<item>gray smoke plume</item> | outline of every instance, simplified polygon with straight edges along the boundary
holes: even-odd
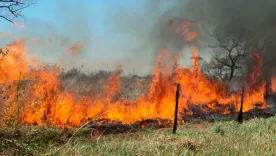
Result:
[[[145,48],[152,49],[153,59],[160,48],[167,47],[173,51],[181,51],[185,45],[183,37],[176,35],[174,31],[168,29],[168,24],[170,20],[176,19],[185,19],[193,21],[203,21],[203,24],[199,26],[198,30],[200,35],[198,39],[200,51],[200,55],[208,60],[212,55],[212,49],[207,47],[214,42],[212,35],[215,29],[222,28],[226,32],[245,29],[252,42],[252,48],[261,48],[260,53],[267,68],[275,65],[271,62],[271,58],[276,58],[276,54],[272,53],[276,48],[273,43],[275,31],[276,20],[276,2],[273,0],[262,1],[258,0],[234,0],[228,1],[224,0],[185,0],[187,1],[179,0],[169,1],[157,0],[152,1],[143,1],[144,3],[141,7],[141,12],[132,13],[128,10],[119,10],[111,22],[111,27],[118,25],[114,29],[120,33],[131,33],[141,45],[137,45],[137,50],[132,51],[134,55],[140,54],[140,58],[148,57],[150,56],[142,52]],[[264,46],[262,43],[266,41]]]
[[[194,21],[201,20],[204,22],[199,28],[200,37],[198,39],[202,58],[210,58],[213,50],[207,47],[214,42],[212,35],[216,29],[221,28],[224,32],[239,33],[238,30],[246,30],[247,37],[250,38],[252,48],[259,52],[263,60],[264,68],[263,72],[268,76],[276,65],[275,61],[276,57],[276,53],[274,52],[276,49],[276,1],[272,0],[261,1],[259,0],[233,0],[229,1],[225,0],[191,0],[187,1],[173,1],[175,4],[167,8],[157,20],[152,32],[153,42],[159,46],[170,45],[177,49],[182,48],[183,44],[182,39],[174,35],[166,27],[166,23],[170,20],[176,18],[180,18]],[[248,71],[252,67],[252,63],[250,61]]]
[[[64,0],[58,3],[55,22],[59,24],[62,28],[56,28],[55,24],[35,19],[29,19],[29,25],[26,26],[26,31],[20,35],[20,37],[29,38],[47,38],[47,36],[52,36],[52,48],[47,47],[43,48],[39,51],[44,51],[45,55],[62,57],[72,62],[64,63],[70,67],[84,65],[84,68],[95,70],[104,69],[111,70],[116,68],[116,64],[122,64],[124,69],[127,73],[138,74],[148,74],[152,72],[152,68],[155,64],[156,55],[161,48],[166,47],[175,52],[181,52],[187,45],[182,37],[176,35],[174,31],[168,29],[168,22],[174,19],[184,19],[204,22],[198,28],[200,36],[197,38],[200,51],[200,56],[208,61],[211,58],[213,49],[208,48],[214,41],[211,35],[216,28],[222,28],[226,31],[229,31],[242,28],[248,30],[248,35],[256,47],[263,47],[260,52],[266,68],[270,70],[276,65],[273,60],[276,56],[275,50],[276,32],[276,1],[274,0],[205,0],[175,0],[171,1],[165,0],[141,0],[134,8],[118,7],[114,7],[111,5],[107,15],[102,20],[105,27],[105,34],[111,34],[103,38],[109,38],[103,46],[97,42],[104,39],[92,35],[97,30],[90,25],[98,15],[94,14],[92,9],[78,1],[67,3]],[[73,44],[80,44],[83,46],[72,46],[71,49],[76,49],[81,51],[81,55],[67,58],[63,54],[72,45],[66,45],[64,48],[64,43]],[[97,57],[98,53],[111,57]],[[189,61],[191,57],[186,57],[184,61]],[[77,12],[71,10],[78,10]]]

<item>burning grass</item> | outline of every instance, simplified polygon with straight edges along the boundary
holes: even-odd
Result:
[[[24,126],[19,129],[19,135],[14,135],[13,130],[5,129],[0,131],[0,155],[24,154],[47,155],[273,155],[276,151],[275,132],[276,134],[276,117],[272,117],[267,119],[252,119],[243,123],[245,124],[239,124],[233,121],[224,121],[218,120],[213,123],[205,123],[203,122],[199,124],[187,123],[179,127],[177,134],[171,134],[171,128],[166,128],[155,130],[147,128],[135,133],[128,133],[112,135],[91,135],[92,129],[82,128],[74,131],[48,127],[34,126]],[[71,133],[74,135],[67,136]]]
[[[4,125],[11,120],[17,120],[15,123],[29,125],[43,125],[72,128],[77,127],[91,120],[96,121],[103,119],[130,125],[140,121],[154,119],[158,118],[168,120],[172,120],[174,116],[175,94],[175,84],[180,84],[181,88],[179,102],[179,109],[183,116],[200,116],[200,114],[216,112],[220,114],[231,114],[239,110],[240,93],[230,93],[228,88],[224,81],[218,81],[211,78],[202,71],[199,64],[199,56],[195,39],[199,35],[196,31],[196,27],[200,22],[192,22],[183,20],[179,27],[171,22],[170,28],[174,30],[177,35],[181,35],[190,45],[192,49],[193,59],[192,67],[182,67],[179,62],[179,53],[171,53],[166,49],[162,49],[157,57],[153,75],[145,91],[136,95],[136,97],[122,96],[124,92],[122,74],[123,70],[121,66],[100,83],[93,83],[93,88],[97,88],[86,94],[81,93],[75,89],[69,90],[70,82],[64,83],[60,64],[53,66],[39,60],[34,56],[30,56],[25,45],[25,40],[14,41],[3,49],[10,51],[0,62],[0,87],[5,98],[0,104],[0,115],[1,119],[0,124]],[[250,77],[244,80],[246,87],[243,109],[246,112],[256,108],[256,103],[261,110],[269,107],[264,99],[265,89],[265,83],[262,79],[260,72],[262,67],[262,61],[257,52],[252,54],[252,58],[256,63],[254,70]],[[19,78],[22,82],[31,81],[27,84],[20,84]],[[201,109],[198,111],[193,109]]]
[[[97,91],[86,94],[81,94],[74,90],[69,91],[66,87],[70,84],[65,85],[62,81],[61,71],[59,65],[54,66],[50,66],[32,57],[28,57],[24,41],[22,40],[13,43],[6,48],[10,51],[0,63],[1,69],[0,75],[2,76],[1,83],[1,88],[10,88],[3,92],[9,96],[8,100],[2,100],[0,107],[0,113],[2,125],[8,121],[12,116],[17,117],[12,120],[19,120],[22,124],[35,125],[49,125],[63,127],[76,127],[81,125],[91,119],[95,120],[104,119],[120,122],[126,124],[132,124],[139,121],[158,118],[172,120],[174,112],[175,84],[180,82],[181,86],[181,90],[179,102],[179,110],[186,115],[197,115],[196,113],[203,113],[218,112],[221,114],[231,114],[239,109],[240,93],[229,93],[223,82],[218,82],[210,78],[201,71],[198,62],[198,53],[196,47],[193,47],[193,66],[190,68],[181,67],[178,62],[178,54],[174,54],[168,53],[165,49],[159,54],[153,76],[147,90],[140,94],[135,98],[129,98],[121,96],[123,89],[121,74],[123,69],[119,69],[108,76]],[[261,75],[254,73],[254,79],[251,78],[246,88],[244,104],[243,110],[246,112],[256,108],[255,104],[259,104],[258,107],[262,109],[268,108],[264,98],[265,91],[264,82],[255,77]],[[30,83],[24,85],[17,82],[22,72],[21,82],[29,81]],[[258,73],[260,66],[260,62],[256,71]],[[199,107],[201,111],[192,110]],[[258,81],[257,86],[254,82],[254,80]]]
[[[95,75],[90,78],[77,72],[77,77],[65,78],[61,69],[61,63],[53,66],[41,61],[28,53],[25,40],[16,40],[3,49],[9,53],[0,52],[4,56],[0,61],[0,86],[1,90],[0,109],[0,155],[30,155],[34,154],[61,155],[222,155],[243,155],[247,154],[258,155],[263,154],[267,155],[275,153],[275,117],[267,119],[255,119],[240,125],[234,122],[224,122],[204,124],[202,122],[217,119],[216,115],[232,118],[240,108],[240,92],[230,92],[229,87],[224,80],[216,80],[207,75],[201,70],[197,45],[195,39],[199,35],[195,27],[202,22],[192,22],[184,20],[180,22],[180,27],[171,22],[169,27],[188,42],[192,50],[193,60],[191,67],[182,67],[179,62],[179,53],[171,53],[165,48],[160,51],[156,59],[156,64],[152,77],[138,78],[134,76],[130,79],[122,77],[123,68],[119,66],[117,70],[109,74],[104,78]],[[261,76],[262,64],[262,59],[255,51],[252,55],[255,65],[250,76],[244,79],[242,83],[245,87],[243,110],[246,117],[256,116],[255,109],[260,111],[261,116],[272,114],[264,113],[269,107],[264,98],[265,90],[265,82]],[[171,122],[174,116],[175,96],[176,89],[175,84],[181,84],[179,99],[180,120],[185,120],[185,124],[179,128],[177,135],[171,135]],[[66,53],[77,55],[82,48],[82,43],[73,45]],[[76,88],[72,85],[80,77],[89,80],[82,84],[82,89]],[[201,124],[194,125],[186,122],[199,118]],[[143,85],[135,85],[134,80]],[[89,90],[88,84],[94,89]]]

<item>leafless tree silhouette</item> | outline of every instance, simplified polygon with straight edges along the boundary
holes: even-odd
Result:
[[[213,56],[213,63],[214,71],[219,74],[224,75],[224,77],[228,77],[228,80],[231,81],[237,70],[242,68],[242,63],[243,61],[248,55],[249,44],[250,42],[248,37],[246,37],[246,30],[234,30],[230,32],[224,32],[224,30],[220,29],[216,29],[214,35],[213,35],[217,43],[216,44],[211,46],[211,48],[213,48],[215,52]]]
[[[25,18],[24,17],[22,14],[22,10],[34,4],[35,2],[35,0],[0,0],[0,18],[4,19],[12,23],[17,22],[23,22]]]

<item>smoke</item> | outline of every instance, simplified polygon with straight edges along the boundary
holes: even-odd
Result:
[[[263,1],[255,0],[245,0],[241,1],[237,0],[227,1],[211,0],[207,2],[205,1],[200,0],[196,1],[190,1],[190,7],[196,10],[201,10],[201,13],[193,15],[200,15],[203,19],[205,23],[202,30],[210,30],[210,28],[214,28],[214,29],[219,27],[223,29],[227,32],[231,32],[242,29],[247,30],[247,36],[251,39],[252,48],[260,53],[263,61],[264,67],[263,73],[270,77],[268,73],[271,73],[271,69],[275,67],[275,63],[270,60],[276,59],[276,54],[274,51],[276,50],[275,41],[275,37],[276,33],[275,31],[276,21],[275,23],[276,15],[276,2],[272,0]],[[253,67],[250,63],[248,67]]]
[[[156,1],[143,1],[138,12],[134,12],[130,9],[118,9],[114,16],[109,20],[110,30],[119,34],[122,36],[128,36],[134,42],[130,43],[126,42],[126,45],[134,45],[130,50],[131,55],[144,63],[147,61],[152,63],[151,66],[153,66],[155,56],[162,47],[167,47],[170,51],[177,52],[181,51],[187,53],[184,49],[188,46],[184,41],[183,37],[176,35],[174,31],[168,29],[168,24],[170,20],[176,19],[185,19],[195,21],[203,21],[203,24],[198,27],[198,30],[200,35],[198,39],[201,57],[202,57],[208,61],[211,58],[213,49],[208,47],[215,42],[212,36],[213,33],[216,29],[221,28],[226,32],[239,33],[238,30],[246,30],[247,34],[255,45],[251,45],[257,50],[263,40],[267,40],[269,38],[270,42],[266,42],[265,51],[260,51],[260,53],[265,65],[271,58],[276,56],[273,52],[276,47],[271,43],[271,35],[275,32],[276,2],[272,0],[265,1],[253,0],[234,0],[230,1],[212,0],[208,1],[202,0],[189,0],[184,1],[178,0],[168,2],[168,1]],[[190,58],[189,55],[185,54],[186,59],[180,61],[188,62]]]
[[[79,1],[60,1],[57,5],[55,17],[52,21],[42,21],[38,19],[27,19],[29,20],[23,31],[15,30],[11,34],[18,33],[17,37],[10,37],[11,40],[20,37],[30,40],[36,39],[45,44],[37,46],[29,45],[31,50],[41,55],[41,58],[54,62],[59,60],[63,62],[64,68],[78,67],[84,64],[84,69],[97,70],[114,70],[117,64],[122,64],[125,73],[136,74],[142,75],[151,73],[155,62],[156,55],[161,48],[167,47],[169,51],[176,52],[182,52],[181,56],[185,56],[180,62],[191,63],[190,54],[183,37],[176,35],[174,31],[168,29],[168,22],[174,19],[184,19],[204,22],[198,28],[200,36],[197,38],[200,51],[200,56],[208,61],[211,58],[213,49],[208,48],[214,41],[211,35],[215,29],[219,27],[225,29],[225,31],[243,28],[249,30],[249,35],[256,45],[261,45],[265,41],[265,47],[261,54],[267,68],[273,68],[275,64],[272,58],[276,57],[276,46],[274,46],[276,35],[274,35],[276,31],[276,2],[273,0],[259,1],[261,0],[233,0],[229,1],[215,0],[176,0],[172,1],[162,0],[142,0],[127,7],[121,3],[115,3],[115,1],[107,0],[105,4],[107,11],[103,14],[99,14],[87,2],[79,3]]]
[[[215,42],[212,35],[216,29],[223,29],[223,31],[234,35],[235,33],[239,35],[241,30],[245,30],[246,34],[245,35],[250,39],[252,52],[257,51],[259,52],[263,61],[264,67],[263,73],[268,77],[272,70],[275,70],[276,64],[273,60],[276,59],[276,53],[274,52],[276,49],[276,2],[273,0],[262,1],[258,0],[233,0],[229,1],[215,0],[191,0],[187,1],[173,1],[175,4],[165,10],[160,17],[157,18],[155,26],[153,28],[152,34],[153,40],[158,46],[162,46],[170,45],[175,50],[180,50],[184,45],[182,39],[174,35],[165,27],[169,20],[178,18],[196,21],[200,20],[204,22],[198,29],[200,35],[198,39],[200,54],[203,58],[207,60],[211,58],[213,49],[207,47]],[[247,61],[249,73],[252,66],[252,61]]]

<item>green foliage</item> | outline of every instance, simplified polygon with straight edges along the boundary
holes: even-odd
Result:
[[[15,122],[15,115],[13,114],[8,118],[10,119],[7,119],[5,123],[6,125],[5,126],[9,128],[9,127],[13,127]]]
[[[220,122],[216,122],[213,128],[213,132],[216,134],[222,134],[223,136],[224,132],[224,131],[222,127],[222,123]]]
[[[27,139],[31,138],[31,141],[36,144],[41,145],[46,145],[54,143],[59,141],[60,131],[58,129],[42,127],[38,127],[40,128],[32,129],[32,131],[28,132],[26,136]]]

